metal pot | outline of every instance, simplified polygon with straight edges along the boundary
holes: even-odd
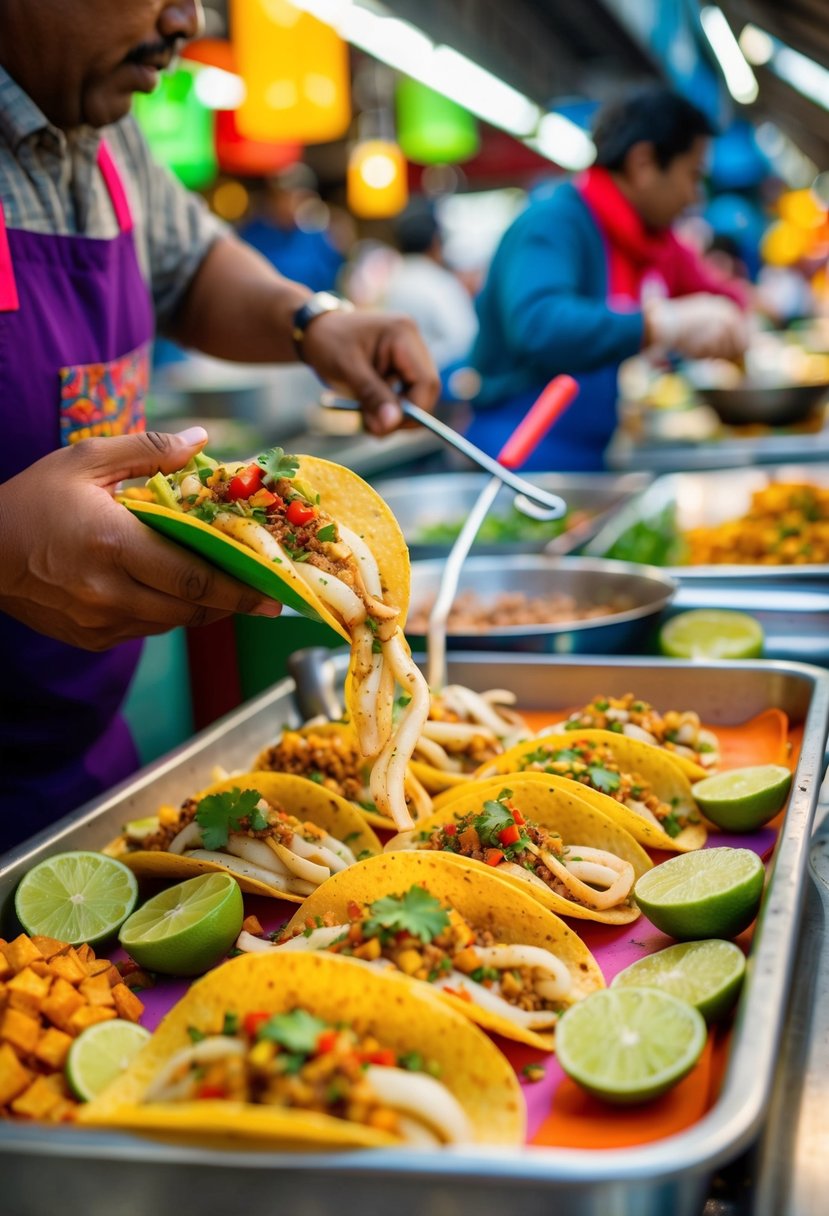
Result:
[[[805,419],[818,407],[829,392],[829,384],[822,382],[771,387],[746,385],[734,388],[697,388],[698,395],[713,409],[724,424],[736,426],[752,424],[771,426],[782,426],[793,425]]]
[[[629,609],[597,618],[569,623],[493,627],[486,632],[448,633],[447,646],[449,650],[503,651],[564,654],[630,654],[648,632],[661,610],[670,602],[679,584],[666,572],[653,567],[596,558],[561,558],[539,555],[503,557],[471,556],[464,565],[458,592],[473,591],[485,602],[501,593],[519,589],[530,598],[558,593],[570,594],[580,603],[591,605],[607,603],[624,597],[632,601]],[[444,564],[438,560],[412,562],[412,604],[416,607],[435,598]],[[416,651],[425,645],[425,637],[406,628],[406,636]]]

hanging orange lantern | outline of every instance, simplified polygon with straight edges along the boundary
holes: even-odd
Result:
[[[347,168],[347,205],[353,214],[360,217],[375,219],[392,217],[402,211],[408,201],[407,165],[400,147],[393,141],[374,139],[359,143],[352,149]]]
[[[230,10],[234,49],[239,72],[245,82],[246,96],[237,113],[238,132],[249,139],[267,141],[327,142],[342,137],[349,127],[351,116],[348,46],[332,28],[285,0],[231,0]]]

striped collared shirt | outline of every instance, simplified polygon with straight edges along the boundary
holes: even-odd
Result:
[[[163,331],[170,323],[193,276],[214,240],[228,230],[208,211],[202,200],[190,193],[152,159],[136,122],[129,116],[101,131],[85,126],[66,133],[51,125],[29,96],[0,67],[0,194],[7,228],[56,235],[76,235],[109,240],[119,232],[111,201],[96,161],[100,138],[105,138],[122,179],[132,211],[137,252],[142,272],[150,287],[159,328]]]

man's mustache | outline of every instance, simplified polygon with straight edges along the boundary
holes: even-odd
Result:
[[[155,41],[142,43],[131,50],[125,58],[125,62],[133,64],[158,64],[168,61],[178,54],[185,41],[181,36],[176,35],[159,39]]]

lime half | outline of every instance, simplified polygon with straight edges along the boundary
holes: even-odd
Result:
[[[737,999],[745,972],[745,955],[733,942],[720,940],[706,940],[676,944],[636,961],[617,975],[612,982],[612,987],[628,986],[657,988],[693,1005],[709,1023],[719,1020],[729,1013]]]
[[[58,854],[41,862],[26,874],[19,885],[15,897],[15,913],[28,935],[45,935],[76,945],[84,943],[95,944],[114,934],[136,905],[138,894],[137,881],[131,870],[120,861],[96,852],[77,851]]]
[[[693,1068],[705,1045],[707,1033],[704,1019],[694,1007],[668,993],[654,989],[621,986],[595,992],[566,1011],[556,1026],[556,1054],[563,1069],[570,1077],[596,1096],[617,1104],[635,1104],[655,1098],[673,1086]]]
[[[690,659],[745,659],[759,657],[763,652],[764,633],[758,621],[750,615],[736,611],[698,609],[678,614],[667,621],[661,628],[658,640],[662,653],[672,657]]]
[[[66,1077],[73,1092],[81,1101],[91,1101],[112,1081],[126,1070],[134,1057],[151,1037],[150,1032],[137,1024],[123,1020],[116,1019],[92,1024],[78,1036],[71,1045],[66,1062]]]
[[[241,929],[244,913],[241,891],[234,878],[227,874],[207,873],[175,885],[159,893],[134,912],[124,924],[119,935],[120,943],[140,966],[153,971],[182,976],[201,974],[221,959],[233,944]]]
[[[777,814],[785,804],[791,784],[792,774],[786,767],[777,765],[763,765],[730,770],[701,780],[693,786],[693,795],[700,808],[710,821],[720,827],[734,832],[751,831],[765,824]]]
[[[732,938],[747,928],[756,916],[762,896],[765,871],[761,859],[751,850],[721,847],[701,850],[676,856],[656,866],[638,879],[634,889],[635,900],[644,913],[658,929],[682,942],[706,938]]]

